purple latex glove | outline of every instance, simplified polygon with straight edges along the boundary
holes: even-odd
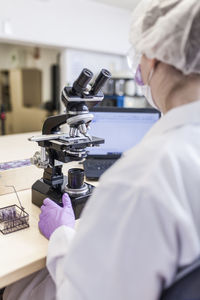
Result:
[[[69,196],[65,193],[62,198],[63,207],[61,207],[54,202],[48,198],[45,199],[42,206],[41,207],[41,211],[39,224],[39,228],[41,232],[45,237],[49,239],[52,233],[59,227],[63,225],[73,228],[74,228],[75,224],[75,218],[71,203]]]

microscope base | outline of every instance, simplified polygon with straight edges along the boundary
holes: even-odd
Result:
[[[48,197],[59,205],[62,206],[62,196],[64,192],[61,192],[54,189],[50,186],[48,184],[44,183],[42,179],[40,179],[35,182],[32,187],[32,203],[39,207],[41,207],[43,203],[43,200]],[[91,185],[86,183],[88,186],[88,191],[86,195],[79,196],[73,197],[70,196],[72,202],[72,206],[74,211],[75,217],[77,219],[79,218],[84,207],[88,199],[91,195],[94,188],[95,187]]]

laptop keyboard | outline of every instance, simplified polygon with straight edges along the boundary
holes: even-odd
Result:
[[[116,159],[89,159],[84,162],[84,166],[86,166],[91,169],[94,170],[101,170],[99,169],[105,170],[109,168],[111,166],[116,162]]]
[[[110,167],[116,162],[116,159],[98,159],[94,158],[96,159],[86,159],[83,164],[84,166],[85,174],[87,178],[98,178]]]

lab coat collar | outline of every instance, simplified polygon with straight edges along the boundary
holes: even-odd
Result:
[[[200,100],[191,103],[180,106],[173,109],[166,113],[167,114],[161,117],[161,118],[152,128],[147,134],[146,137],[151,137],[155,135],[160,135],[168,131],[172,130],[176,128],[181,127],[187,124],[200,124]]]

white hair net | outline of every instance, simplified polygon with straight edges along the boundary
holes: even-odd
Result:
[[[193,73],[200,73],[200,0],[141,0],[132,15],[132,22],[130,34],[130,41],[137,53],[145,54],[150,59],[155,58],[163,62],[173,66],[180,70],[187,75]]]

